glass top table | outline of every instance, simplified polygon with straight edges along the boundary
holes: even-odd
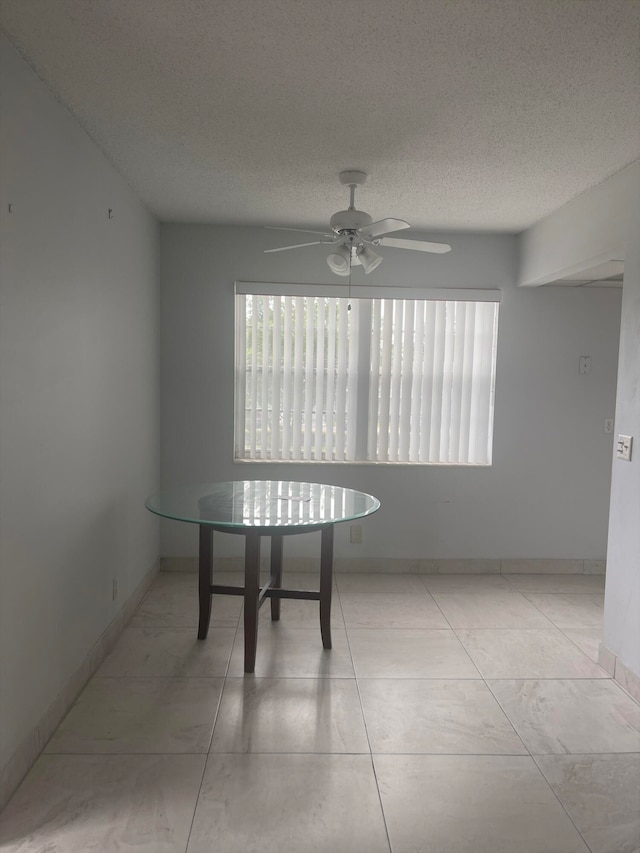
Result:
[[[280,619],[280,602],[282,598],[319,600],[321,635],[324,649],[331,649],[330,617],[333,567],[333,532],[335,524],[365,517],[379,510],[380,502],[369,494],[333,485],[288,481],[243,480],[199,485],[164,491],[148,498],[145,504],[150,511],[162,517],[199,525],[199,616],[198,639],[205,639],[210,625],[212,594],[242,595],[244,599],[245,672],[252,673],[255,668],[259,608],[267,597],[271,600],[271,620]],[[320,587],[318,592],[282,589],[283,536],[321,530]],[[245,535],[245,568],[244,587],[213,584],[213,531]],[[260,588],[260,539],[263,535],[271,538],[271,578]]]

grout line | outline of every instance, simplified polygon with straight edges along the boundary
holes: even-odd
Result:
[[[584,843],[588,850],[594,853],[593,849],[587,842],[568,810],[565,806],[559,795],[555,790],[545,775],[544,772],[536,760],[536,755],[544,755],[541,753],[531,754],[531,758],[540,775],[543,779],[549,788],[562,809],[570,820],[576,831]]]
[[[369,749],[369,755],[380,806],[383,823],[389,851],[392,853],[392,849],[387,821],[384,809],[380,787],[374,760],[366,717],[365,715],[363,702],[350,643],[348,631],[346,631],[349,654],[354,672],[356,689],[366,738]],[[338,589],[338,598],[340,601],[340,594]],[[342,611],[341,600],[340,605]]]
[[[208,762],[208,753],[204,755],[204,760],[202,772],[196,795],[194,800],[192,817],[190,822],[185,844],[185,853],[187,853],[194,825],[196,813],[202,790],[203,784]]]
[[[378,795],[386,838],[390,853],[393,853],[392,848],[386,815],[384,809],[378,776],[373,753],[370,757],[376,788]]]
[[[502,712],[509,724],[511,725],[515,735],[520,741],[523,747],[526,751],[527,756],[532,757],[531,752],[518,731],[516,726],[492,689],[487,679],[483,679],[485,684],[485,685],[491,694],[494,700]]]

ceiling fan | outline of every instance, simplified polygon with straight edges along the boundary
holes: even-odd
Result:
[[[356,188],[366,183],[367,173],[357,170],[346,170],[339,173],[340,183],[350,188],[350,201],[348,209],[339,211],[332,216],[329,224],[331,233],[302,229],[267,226],[279,230],[293,231],[317,235],[321,238],[310,242],[268,249],[264,252],[276,252],[322,244],[330,245],[335,248],[326,258],[331,271],[338,275],[347,276],[353,266],[361,265],[366,273],[370,273],[380,265],[382,257],[375,252],[372,247],[385,246],[434,253],[446,253],[452,249],[448,244],[396,238],[387,235],[410,227],[409,223],[401,219],[387,218],[374,222],[368,213],[356,209],[354,201]]]

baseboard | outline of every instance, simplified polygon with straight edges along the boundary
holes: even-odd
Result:
[[[606,560],[561,559],[425,559],[335,557],[334,570],[338,573],[366,572],[370,573],[433,574],[512,573],[578,574],[605,574]],[[160,563],[160,571],[196,572],[198,568],[198,557],[162,557]],[[319,557],[285,557],[285,570],[299,572],[319,572]],[[244,566],[242,557],[214,557],[214,571],[242,571]],[[263,560],[264,567],[268,567],[268,555]]]
[[[640,676],[635,673],[620,661],[621,660],[601,642],[599,648],[598,663],[636,702],[640,703]]]
[[[0,770],[0,811],[5,806],[42,751],[64,717],[88,681],[97,670],[113,647],[158,573],[160,565],[157,561],[145,574],[141,581],[103,633],[86,655],[81,663],[35,726]]]

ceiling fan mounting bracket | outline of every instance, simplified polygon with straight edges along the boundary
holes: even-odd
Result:
[[[367,179],[367,173],[359,170],[345,170],[339,173],[339,179],[342,184],[348,186],[363,186]]]

